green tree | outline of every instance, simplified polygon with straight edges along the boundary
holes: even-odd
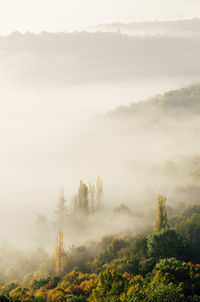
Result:
[[[167,258],[165,259],[161,259],[160,261],[155,267],[152,273],[152,277],[151,282],[152,285],[157,285],[161,283],[163,283],[167,284],[172,283],[176,285],[177,286],[181,285],[183,290],[184,296],[188,297],[192,295],[192,282],[190,274],[190,264],[176,259],[177,258]]]
[[[193,214],[192,216],[181,222],[177,224],[176,224],[175,228],[177,231],[177,233],[181,235],[184,239],[188,241],[189,245],[188,249],[189,255],[190,260],[196,263],[199,263],[200,259],[200,214]]]
[[[144,302],[184,302],[187,300],[185,300],[182,287],[172,283],[167,284],[163,283],[160,283],[155,286],[149,286],[145,292],[145,296]]]
[[[147,244],[148,248],[148,252],[149,256],[155,258],[157,262],[160,259],[165,258],[176,257],[180,259],[184,258],[184,251],[186,250],[186,246],[181,237],[177,234],[175,230],[169,229],[165,230],[162,230],[161,232],[153,234],[149,236]]]
[[[120,298],[121,294],[125,291],[126,285],[127,280],[120,274],[115,271],[109,272],[111,271],[105,271],[107,272],[102,272],[99,276],[98,283],[96,289],[93,290],[93,293],[94,301],[99,302],[120,302]]]
[[[168,227],[168,223],[166,207],[166,198],[164,196],[160,195],[158,195],[157,201],[158,203],[156,212],[156,216],[154,226],[154,230],[155,232],[159,232],[163,229],[166,229]]]

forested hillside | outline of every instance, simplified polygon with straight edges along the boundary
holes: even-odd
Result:
[[[197,84],[190,87],[177,90],[170,91],[162,95],[159,95],[148,100],[143,102],[133,103],[129,106],[120,107],[116,109],[113,113],[116,117],[123,113],[127,118],[134,119],[138,114],[143,115],[148,114],[144,116],[148,119],[151,119],[152,117],[156,117],[161,120],[164,117],[170,118],[171,117],[184,119],[187,115],[195,114],[193,115],[199,115],[200,111],[200,84]]]
[[[157,199],[157,208],[154,221],[148,228],[137,233],[118,234],[103,237],[99,242],[92,241],[80,246],[74,246],[65,250],[62,230],[59,231],[55,248],[55,253],[48,258],[44,255],[39,258],[24,258],[21,264],[23,268],[27,267],[27,273],[16,280],[4,282],[2,278],[0,289],[0,301],[90,301],[98,302],[105,301],[128,302],[132,301],[159,302],[199,301],[200,297],[199,283],[200,265],[200,246],[199,242],[200,234],[200,204],[175,203],[172,208],[168,206],[165,196],[159,195]],[[118,210],[123,215],[131,214],[128,208],[122,207]],[[30,270],[30,261],[35,260],[35,271]],[[88,214],[84,213],[86,219]]]
[[[81,180],[77,190],[70,200],[66,199],[64,189],[61,193],[54,214],[54,218],[43,215],[38,215],[34,233],[34,241],[41,247],[33,252],[18,250],[6,245],[1,247],[0,254],[3,260],[0,265],[1,270],[0,277],[0,301],[48,301],[139,302],[173,302],[193,302],[200,301],[199,279],[200,273],[200,184],[199,171],[200,167],[199,146],[196,142],[196,135],[199,130],[198,123],[199,119],[200,85],[198,84],[190,87],[168,92],[148,100],[121,107],[100,117],[92,129],[98,137],[100,146],[102,137],[107,143],[107,147],[115,158],[118,151],[111,147],[112,142],[121,142],[128,159],[127,146],[131,147],[132,157],[137,156],[135,140],[136,136],[143,148],[139,147],[140,155],[143,160],[137,167],[138,179],[134,176],[130,194],[121,204],[115,197],[109,197],[107,183],[99,176],[94,184]],[[126,180],[122,180],[117,187],[115,196],[124,194],[123,183],[128,181],[128,177],[135,175],[133,171],[134,165],[130,165],[129,175],[126,170]],[[154,164],[141,152],[156,153],[156,160]],[[141,180],[150,186],[140,191],[137,187]],[[82,139],[88,149],[89,139],[83,132]],[[153,146],[145,148],[149,136]],[[173,152],[166,150],[169,142]],[[75,239],[82,244],[70,244]],[[160,164],[159,160],[162,156],[166,160]],[[184,151],[185,155],[179,155]]]

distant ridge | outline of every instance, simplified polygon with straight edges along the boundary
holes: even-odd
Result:
[[[152,112],[157,115],[162,114],[167,114],[179,116],[184,113],[185,114],[189,113],[200,114],[200,83],[188,87],[176,90],[172,90],[161,95],[156,96],[146,101],[142,101],[135,103],[133,103],[128,106],[122,106],[117,108],[113,111],[108,114],[115,116],[121,115],[125,116],[127,115],[131,116],[135,114],[143,114],[147,113],[149,116]]]
[[[200,36],[200,19],[196,18],[194,19],[184,20],[162,21],[147,21],[141,22],[121,23],[101,24],[96,26],[92,26],[87,29],[93,31],[114,32],[118,32],[130,35],[136,35],[140,36],[149,35],[155,36],[153,35],[176,36]]]

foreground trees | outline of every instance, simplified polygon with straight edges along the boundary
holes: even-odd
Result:
[[[51,302],[55,301],[82,302],[171,302],[200,302],[200,263],[200,247],[199,242],[200,234],[200,218],[198,206],[187,207],[174,216],[170,215],[168,220],[164,196],[159,196],[155,225],[159,226],[159,232],[146,231],[139,234],[123,234],[104,236],[100,242],[90,242],[83,246],[73,246],[64,252],[63,234],[61,229],[58,233],[54,257],[41,261],[38,270],[25,276],[24,280],[9,282],[0,284],[0,301],[26,301]],[[96,204],[95,186],[88,187],[81,181],[77,196],[83,207],[83,212],[86,216],[85,209],[89,209],[91,204]]]

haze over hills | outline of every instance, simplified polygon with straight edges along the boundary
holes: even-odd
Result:
[[[119,199],[126,195],[127,201],[138,206],[138,198],[143,200],[147,205],[152,193],[152,199],[157,190],[164,192],[170,200],[176,198],[179,200],[190,198],[190,201],[198,201],[200,189],[198,176],[194,177],[200,165],[199,158],[200,144],[197,138],[200,134],[199,122],[200,112],[200,84],[189,87],[178,90],[170,91],[166,93],[142,102],[134,103],[129,106],[122,106],[104,116],[96,124],[96,128],[91,126],[90,134],[87,132],[83,139],[87,143],[83,150],[86,155],[91,149],[95,157],[90,156],[90,162],[95,163],[95,158],[103,158],[107,165],[102,170],[106,179],[109,174],[114,183],[120,183],[121,192],[117,192],[115,198]],[[91,142],[91,135],[95,133],[99,141],[95,144]],[[121,178],[122,174],[127,176],[125,182]],[[148,188],[148,195],[144,192]],[[119,173],[111,173],[114,171],[119,171]],[[105,150],[100,146],[106,146]],[[88,164],[86,159],[85,166]]]
[[[200,0],[57,0],[0,0],[0,260],[0,302],[111,302],[196,302],[200,300],[200,89]]]
[[[29,33],[25,34],[21,34],[17,32],[5,37],[0,37],[0,65],[5,77],[12,74],[12,78],[18,83],[34,86],[35,84],[46,87],[51,82],[55,86],[60,87],[68,85],[81,84],[87,84],[88,82],[125,81],[136,79],[158,77],[178,77],[179,79],[187,77],[191,79],[200,76],[200,66],[199,62],[200,50],[200,39],[197,37],[132,37],[116,33],[96,33],[80,32],[70,34],[62,33],[44,33],[37,35]]]
[[[165,118],[165,114],[150,101],[128,107],[116,118],[113,114],[101,115],[121,105],[126,105],[172,89],[183,87],[200,80],[200,67],[199,63],[200,41],[199,37],[131,37],[118,33],[45,33],[38,35],[29,33],[23,34],[16,32],[8,36],[0,38],[0,68],[1,128],[0,132],[2,144],[0,162],[3,171],[0,175],[2,186],[0,193],[0,199],[6,201],[1,217],[1,227],[5,227],[17,238],[16,234],[23,234],[18,229],[24,216],[28,223],[35,220],[36,214],[45,212],[52,217],[60,189],[63,185],[69,201],[81,178],[88,182],[93,181],[99,173],[104,180],[107,206],[112,207],[113,203],[119,204],[124,200],[131,205],[142,205],[147,203],[151,195],[153,200],[158,191],[171,192],[182,182],[173,179],[163,182],[149,172],[153,164],[164,165],[166,160],[186,162],[185,157],[194,158],[199,148],[193,133],[198,133],[198,119],[189,107],[185,122],[177,123],[175,118],[172,123]],[[7,214],[18,227],[12,228],[7,219]],[[186,168],[182,183],[188,185]],[[181,91],[180,99],[191,92]],[[179,109],[173,111],[169,109],[171,113],[178,114]],[[198,91],[193,93],[198,97]],[[194,101],[194,108],[198,105]],[[192,122],[188,116],[194,118]],[[123,117],[124,111],[128,113]],[[144,192],[147,188],[148,194]],[[139,112],[136,116],[135,111]]]
[[[121,33],[133,36],[144,36],[148,35],[152,36],[156,36],[187,37],[199,37],[200,33],[200,19],[197,18],[193,19],[183,20],[161,21],[148,21],[142,22],[120,23],[102,24],[94,26],[88,27],[87,29],[92,32],[102,31],[103,32],[121,32]]]

